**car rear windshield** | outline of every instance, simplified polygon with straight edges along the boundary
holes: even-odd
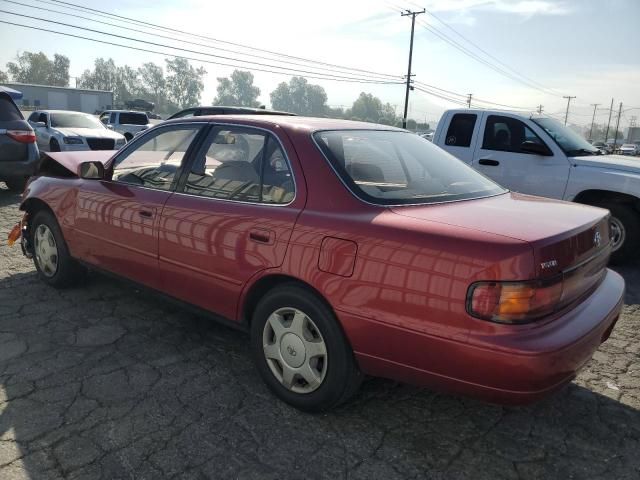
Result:
[[[137,125],[147,125],[149,122],[147,115],[142,113],[129,113],[122,112],[120,115],[120,124]]]
[[[0,95],[0,121],[6,122],[24,120],[20,112],[13,102],[8,96],[4,95]]]
[[[88,128],[92,129],[99,128],[104,128],[102,124],[94,117],[88,114],[74,113],[50,113],[51,125],[54,128]]]
[[[414,204],[425,204],[484,197],[503,193],[507,191],[464,163],[418,135],[401,131],[344,130],[340,131],[321,131],[313,134],[316,143],[343,181],[356,196],[368,202],[383,205]]]

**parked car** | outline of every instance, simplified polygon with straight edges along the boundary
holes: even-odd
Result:
[[[139,133],[153,126],[149,121],[147,114],[143,112],[120,110],[106,110],[99,117],[100,121],[108,128],[122,134],[125,138],[127,142]]]
[[[640,154],[640,150],[637,145],[632,143],[627,143],[629,144],[622,144],[619,148],[619,154],[624,155],[636,155]]]
[[[184,119],[162,123],[138,137],[118,152],[49,153],[38,178],[29,183],[20,208],[27,213],[10,238],[20,237],[24,253],[33,257],[39,278],[48,285],[62,288],[80,280],[86,266],[118,275],[213,314],[215,318],[250,332],[251,351],[260,375],[278,397],[298,408],[311,411],[328,409],[348,399],[357,389],[363,374],[382,376],[505,403],[527,403],[545,396],[570,381],[609,335],[621,312],[624,288],[622,277],[606,268],[611,249],[607,210],[511,193],[419,136],[391,127],[366,123],[314,118],[230,116],[224,119]]]
[[[25,185],[27,178],[37,171],[39,160],[39,154],[33,129],[29,125],[16,105],[13,99],[18,99],[22,97],[22,93],[9,88],[0,86],[0,181],[4,181],[9,189],[16,192],[21,192]]]
[[[37,143],[40,151],[49,151],[53,152],[66,151],[97,150],[116,150],[126,143],[124,136],[107,128],[92,115],[79,112],[56,110],[37,110],[32,112],[28,119],[35,132]]]
[[[593,146],[598,150],[600,154],[607,154],[612,153],[604,142],[593,142],[592,145]]]
[[[582,137],[552,118],[541,116],[529,116],[501,111],[475,110],[464,109],[446,111],[436,129],[434,143],[500,184],[514,191],[607,208],[611,211],[611,225],[613,241],[612,262],[627,263],[639,256],[640,234],[640,162],[613,155],[602,155]]]
[[[167,119],[185,118],[197,116],[214,115],[232,115],[236,114],[255,115],[275,115],[296,116],[293,113],[269,110],[258,108],[227,106],[202,106],[185,109],[174,114]]]
[[[147,111],[146,113],[148,118],[150,119],[157,120],[162,120],[162,118],[160,115],[153,112]]]

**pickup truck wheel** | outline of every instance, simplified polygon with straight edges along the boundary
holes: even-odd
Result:
[[[43,282],[56,288],[63,288],[71,286],[79,282],[84,276],[86,269],[76,262],[70,255],[65,241],[59,226],[54,216],[49,211],[40,210],[33,219],[30,226],[34,256],[34,262],[38,275]]]
[[[347,400],[360,386],[362,375],[357,366],[351,349],[334,314],[324,302],[310,291],[293,283],[280,286],[267,293],[256,306],[251,323],[251,349],[255,364],[262,378],[275,395],[287,403],[301,410],[312,412],[328,410]]]
[[[612,250],[611,263],[620,265],[627,263],[637,258],[639,254],[637,247],[640,243],[640,215],[629,206],[623,204],[611,203],[603,203],[596,206],[608,209],[611,213],[610,227],[612,242]]]

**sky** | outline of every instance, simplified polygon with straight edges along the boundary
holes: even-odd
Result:
[[[472,106],[480,106],[473,99],[531,110],[542,104],[544,112],[563,119],[568,94],[577,98],[571,100],[569,123],[589,125],[594,103],[601,104],[596,111],[596,123],[607,122],[612,97],[615,110],[623,102],[622,127],[640,115],[640,0],[326,0],[322,2],[239,0],[224,3],[211,0],[110,0],[67,0],[71,3],[221,40],[323,62],[402,77],[406,75],[411,19],[400,15],[401,10],[426,8],[427,12],[416,17],[413,68],[415,81],[462,95],[472,93]],[[47,0],[15,0],[22,4],[0,0],[0,19],[108,40],[104,35],[8,14],[13,12],[199,51],[196,55],[166,48],[142,45],[115,38],[109,40],[161,50],[167,55],[145,53],[0,23],[0,70],[21,51],[42,51],[51,57],[56,52],[70,57],[73,78],[92,66],[95,57],[111,57],[118,64],[136,67],[147,61],[163,64],[163,57],[179,54],[225,63],[211,54],[274,64],[273,55],[193,37],[188,40],[211,45],[202,47],[87,21],[77,16],[96,18],[89,12],[69,11],[68,4]],[[309,79],[325,88],[330,106],[350,106],[360,92],[369,92],[394,105],[401,116],[405,92],[403,84],[367,84]],[[409,117],[434,123],[445,110],[459,105],[416,90],[411,93]],[[234,68],[192,61],[207,70],[201,104],[210,104],[216,94],[217,77],[229,76]],[[288,81],[292,73],[276,74],[254,71],[255,83],[261,90],[260,101],[269,106],[269,93],[282,81]],[[221,48],[271,57],[264,59],[242,57]],[[168,36],[185,39],[183,34],[164,32]],[[37,7],[67,12],[60,15]],[[470,56],[452,46],[464,47]]]

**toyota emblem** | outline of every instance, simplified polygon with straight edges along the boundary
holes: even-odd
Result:
[[[599,247],[601,244],[601,235],[599,231],[596,231],[594,235],[593,242],[595,247]]]

